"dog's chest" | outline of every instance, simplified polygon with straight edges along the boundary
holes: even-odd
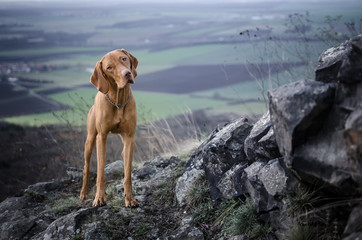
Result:
[[[124,111],[118,111],[114,118],[113,126],[111,130],[111,133],[120,133],[124,132],[127,127],[127,122],[128,124],[129,118],[128,120],[123,112]]]
[[[113,124],[113,129],[112,127],[111,133],[121,133],[125,124],[125,122],[120,119],[118,120]]]

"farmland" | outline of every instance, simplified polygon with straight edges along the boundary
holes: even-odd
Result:
[[[341,34],[340,40],[346,31],[344,22],[355,21],[357,29],[361,27],[361,7],[358,1],[346,1],[342,6],[336,2],[326,4],[322,1],[303,4],[286,2],[224,3],[213,2],[207,3],[122,3],[110,2],[108,6],[91,3],[87,5],[69,2],[25,2],[21,4],[14,2],[5,2],[0,10],[0,62],[1,66],[0,113],[0,120],[25,125],[61,124],[67,121],[83,126],[86,113],[97,91],[89,82],[90,75],[95,64],[105,53],[113,49],[124,48],[128,50],[139,59],[138,78],[132,87],[135,93],[139,115],[146,116],[139,121],[148,121],[147,117],[159,119],[177,115],[189,110],[206,110],[211,113],[222,114],[229,112],[246,115],[251,114],[260,114],[266,110],[265,99],[265,90],[304,77],[313,78],[313,71],[318,55],[331,43],[325,43],[314,35],[329,26],[325,21],[327,15],[343,15],[340,19],[334,22],[335,31]],[[310,40],[300,40],[293,32],[290,15],[294,13],[303,14],[301,18],[307,24],[314,22],[307,33]],[[3,67],[21,64],[26,66],[23,71],[16,67]]]

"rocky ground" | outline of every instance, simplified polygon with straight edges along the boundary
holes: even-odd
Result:
[[[336,239],[353,240],[362,238],[362,53],[362,34],[334,48],[328,49],[320,57],[315,80],[303,80],[280,87],[268,92],[270,110],[254,124],[241,117],[214,130],[202,144],[186,159],[157,157],[139,166],[135,166],[132,173],[134,194],[140,206],[134,209],[124,208],[122,196],[122,160],[106,166],[107,192],[107,205],[102,207],[92,207],[92,200],[95,194],[94,173],[92,179],[93,186],[88,200],[81,202],[78,198],[81,185],[82,170],[78,168],[67,168],[67,178],[61,181],[44,182],[29,186],[22,195],[4,200],[0,205],[1,239],[221,239],[282,239]]]

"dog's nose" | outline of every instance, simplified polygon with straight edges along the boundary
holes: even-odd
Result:
[[[123,77],[127,78],[131,77],[131,71],[127,69],[125,69],[121,72]]]

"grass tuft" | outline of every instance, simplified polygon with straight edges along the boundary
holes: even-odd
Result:
[[[251,239],[259,239],[264,236],[266,236],[272,229],[267,225],[261,224],[258,219],[252,200],[248,198],[243,202],[239,201],[236,205],[232,210],[231,214],[225,219],[222,229],[222,235],[227,236],[244,235]]]

